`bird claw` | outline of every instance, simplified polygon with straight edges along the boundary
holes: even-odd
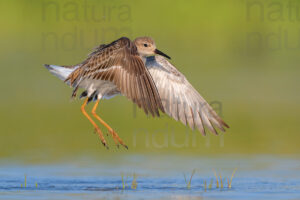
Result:
[[[109,150],[109,148],[106,143],[107,142],[102,142],[102,143],[107,150]]]
[[[113,138],[118,149],[119,149],[120,144],[128,150],[128,146],[123,143],[123,141],[121,141],[114,135],[118,135],[117,134],[113,129],[110,129],[109,131],[111,134]]]
[[[115,134],[117,133],[113,130],[109,130],[109,131],[112,135],[112,136],[115,141],[116,145],[118,149],[120,148],[120,144],[128,150],[128,146],[117,141],[118,140],[114,137],[114,133]],[[101,141],[104,146],[108,151],[109,149],[109,147],[108,147],[106,142]],[[97,133],[97,129],[95,127],[94,132],[95,133]],[[108,135],[110,134],[106,133],[107,136],[110,136]]]

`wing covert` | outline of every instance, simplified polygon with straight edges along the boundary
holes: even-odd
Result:
[[[107,45],[102,45],[86,59],[65,81],[69,81],[73,87],[78,87],[81,81],[86,79],[103,80],[110,81],[114,83],[123,95],[124,95],[130,99],[145,111],[146,114],[151,113],[152,116],[159,116],[159,110],[164,111],[159,94],[150,74],[145,65],[139,56],[136,46],[127,38],[123,37]]]

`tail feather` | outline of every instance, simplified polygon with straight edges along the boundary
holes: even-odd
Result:
[[[45,64],[44,66],[54,75],[58,77],[60,79],[64,81],[65,81],[70,74],[77,68],[77,66],[73,67],[68,67],[52,65]]]

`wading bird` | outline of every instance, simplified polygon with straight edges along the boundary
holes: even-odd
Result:
[[[139,37],[132,41],[125,37],[123,37],[109,44],[103,44],[98,47],[89,55],[87,59],[78,65],[68,66],[44,65],[48,70],[73,88],[72,98],[76,96],[78,88],[85,89],[80,96],[86,98],[81,108],[83,114],[91,122],[99,136],[103,145],[107,147],[107,143],[100,128],[85,110],[86,105],[91,101],[96,101],[91,114],[102,124],[106,127],[117,145],[121,144],[125,147],[128,148],[115,131],[103,120],[95,113],[100,100],[104,98],[110,98],[116,95],[120,94],[125,96],[143,109],[146,114],[150,113],[153,117],[160,116],[159,111],[165,113],[176,120],[180,120],[183,124],[188,125],[193,129],[196,127],[204,136],[206,134],[204,126],[217,135],[216,127],[225,132],[224,127],[230,128],[216,113],[211,107],[186,79],[168,60],[170,57],[157,49],[154,40],[149,37]]]

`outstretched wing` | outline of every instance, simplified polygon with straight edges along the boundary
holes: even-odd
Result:
[[[159,116],[159,110],[164,111],[157,89],[150,74],[138,54],[136,46],[127,38],[123,37],[107,45],[102,45],[98,48],[81,64],[79,68],[74,71],[65,81],[69,81],[71,85],[75,88],[79,86],[80,82],[86,79],[104,80],[113,82],[121,93],[130,99],[140,107],[142,107],[147,115],[149,111],[154,116]]]
[[[195,127],[204,135],[206,134],[204,126],[206,126],[213,133],[218,134],[214,127],[215,126],[219,128],[220,130],[225,131],[224,127],[230,128],[217,114],[211,107],[204,99],[193,87],[186,79],[184,75],[180,73],[177,69],[164,58],[161,56],[153,56],[147,58],[146,65],[157,87],[160,97],[162,101],[165,112],[171,117],[178,121],[179,120],[185,125],[189,124],[189,125],[193,130]]]

